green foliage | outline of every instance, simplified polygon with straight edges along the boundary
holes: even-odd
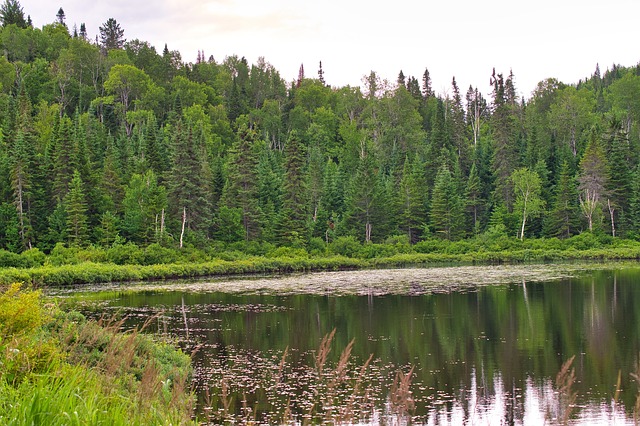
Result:
[[[126,334],[119,332],[121,322],[99,324],[84,319],[79,313],[64,313],[51,304],[45,305],[38,291],[22,290],[19,284],[12,284],[0,294],[0,362],[3,367],[0,372],[0,419],[7,424],[48,424],[52,425],[109,424],[121,425],[174,424],[190,424],[192,397],[185,389],[190,369],[190,358],[166,344],[152,341],[150,337],[135,332]]]
[[[541,189],[542,189],[540,176],[537,173],[526,168],[522,168],[514,171],[511,176],[515,193],[515,199],[514,210],[522,212],[522,224],[520,232],[520,239],[524,240],[524,234],[527,218],[539,215],[544,207],[544,201],[541,197]]]
[[[431,202],[431,230],[440,238],[451,240],[459,239],[462,235],[464,230],[463,221],[464,202],[458,187],[446,165],[442,165],[436,177]]]
[[[640,234],[637,195],[631,179],[640,159],[638,83],[637,69],[618,66],[572,86],[551,78],[540,82],[530,99],[519,99],[514,74],[492,73],[489,101],[473,87],[466,92],[467,108],[454,78],[449,95],[435,93],[428,70],[423,75],[422,92],[417,78],[403,74],[399,85],[391,87],[373,71],[361,87],[331,87],[319,80],[304,78],[289,87],[273,66],[261,58],[254,64],[233,54],[220,63],[199,53],[196,63],[184,63],[177,51],[157,49],[144,40],[125,41],[121,25],[111,17],[100,28],[100,47],[87,38],[86,26],[72,38],[61,13],[57,22],[34,28],[24,21],[23,9],[16,0],[6,0],[0,7],[0,44],[4,52],[0,61],[0,249],[18,253],[35,246],[47,254],[59,243],[122,249],[127,241],[140,245],[219,247],[235,243],[244,252],[268,253],[262,248],[272,244],[323,251],[317,239],[330,242],[341,236],[354,236],[358,242],[379,243],[404,232],[412,245],[431,236],[455,241],[471,235],[489,235],[503,225],[508,235],[569,237],[586,229],[626,237]],[[535,215],[519,201],[512,174],[526,167],[540,177],[540,196],[549,208]],[[367,256],[388,251],[375,245],[366,247]],[[575,217],[576,195],[586,224]],[[133,252],[126,262],[146,260]],[[576,175],[577,195],[571,184]]]
[[[3,4],[0,7],[0,21],[2,22],[2,26],[6,27],[13,24],[20,28],[26,28],[27,24],[22,7],[17,0],[5,0]]]

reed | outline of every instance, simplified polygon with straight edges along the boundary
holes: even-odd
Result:
[[[572,366],[575,356],[575,355],[565,361],[556,377],[555,384],[560,400],[560,411],[557,420],[559,424],[567,425],[568,424],[574,409],[577,393],[574,389],[575,379],[575,370]]]
[[[415,409],[415,401],[414,401],[411,389],[411,384],[414,368],[413,365],[410,370],[406,374],[401,370],[397,370],[390,392],[389,399],[392,413],[402,418],[412,414]]]

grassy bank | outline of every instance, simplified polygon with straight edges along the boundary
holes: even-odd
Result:
[[[153,341],[150,337],[136,332],[120,333],[120,323],[98,323],[86,320],[79,314],[65,313],[53,306],[44,304],[38,292],[20,290],[18,284],[3,288],[0,297],[0,395],[0,424],[31,425],[75,425],[94,424],[117,425],[142,425],[191,424],[192,398],[189,389],[190,358],[169,345]]]
[[[517,263],[528,262],[580,260],[640,260],[640,242],[584,233],[578,236],[564,240],[554,239],[520,240],[503,236],[483,235],[473,239],[454,242],[430,239],[411,246],[400,237],[383,244],[362,244],[349,237],[341,238],[330,244],[318,242],[305,248],[277,247],[267,244],[241,244],[211,247],[207,249],[186,248],[181,250],[163,247],[156,244],[144,247],[127,244],[115,245],[109,248],[70,248],[59,245],[48,255],[33,249],[20,254],[0,251],[0,284],[23,282],[41,286],[55,286],[88,283],[157,280],[228,275],[357,269],[452,263],[467,264]]]

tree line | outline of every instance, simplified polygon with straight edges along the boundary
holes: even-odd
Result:
[[[219,62],[199,51],[196,63],[186,63],[165,45],[161,54],[146,41],[124,39],[124,31],[113,17],[102,25],[95,40],[89,39],[85,25],[70,30],[61,8],[52,23],[36,28],[16,0],[5,0],[0,11],[0,248],[18,252],[36,247],[49,252],[56,244],[109,246],[122,243],[206,246],[210,242],[258,242],[303,247],[313,239],[329,242],[340,236],[352,236],[363,242],[383,242],[402,237],[412,243],[431,238],[457,240],[488,232],[513,236],[566,238],[587,231],[634,238],[640,230],[640,66],[613,66],[602,73],[598,66],[590,77],[570,85],[551,78],[540,82],[527,100],[517,94],[514,73],[490,72],[491,92],[484,96],[476,86],[462,92],[453,77],[448,95],[434,92],[428,68],[420,78],[400,73],[393,83],[372,72],[364,77],[362,87],[331,87],[320,64],[316,75],[309,77],[302,66],[297,79],[287,83],[263,57],[251,65],[244,57],[230,56]]]

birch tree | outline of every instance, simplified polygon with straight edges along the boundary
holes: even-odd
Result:
[[[541,180],[539,176],[536,172],[532,171],[525,167],[515,170],[511,175],[511,180],[514,186],[515,199],[514,210],[518,210],[522,212],[522,221],[520,235],[520,240],[524,239],[525,226],[528,218],[536,216],[541,213],[544,207],[544,201],[541,197]]]

